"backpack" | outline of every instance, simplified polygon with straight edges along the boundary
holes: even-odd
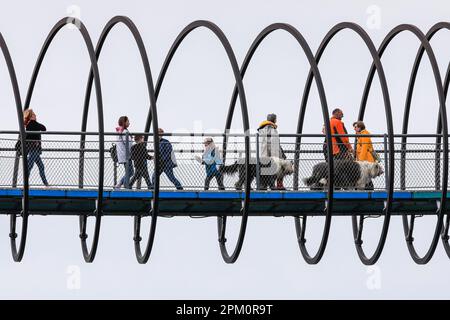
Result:
[[[112,145],[109,150],[111,157],[114,163],[117,163],[118,161],[117,149],[116,144],[112,144]]]

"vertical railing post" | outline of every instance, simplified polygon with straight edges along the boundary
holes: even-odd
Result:
[[[257,132],[256,135],[256,174],[256,184],[257,190],[260,190],[261,187],[260,182],[260,159],[259,136],[259,132]]]
[[[13,170],[13,174],[12,187],[15,188],[17,187],[18,175],[19,166],[20,156],[20,152],[21,151],[17,150],[15,152],[15,157]],[[20,140],[20,137],[19,138]]]
[[[441,138],[439,134],[436,138],[435,158],[435,190],[440,190],[441,188],[440,183],[440,179],[441,173],[440,175],[441,167],[441,153],[442,155],[441,148]]]
[[[384,156],[385,174],[385,187],[386,191],[388,189],[389,179],[389,169],[390,169],[388,165],[388,140],[387,142],[388,137],[387,134],[384,134],[384,141],[383,139],[384,147]],[[390,152],[394,152],[394,150],[390,150]]]
[[[300,143],[300,137],[298,136],[296,136],[296,140],[294,154],[294,163],[293,186],[293,190],[298,190],[299,188],[299,171]]]
[[[402,137],[401,150],[400,169],[400,184],[401,190],[405,190],[406,188],[406,147],[407,145],[405,136]]]
[[[84,166],[85,146],[85,136],[86,135],[82,134],[80,140],[80,147],[79,166],[78,188],[82,189],[84,185]]]
[[[113,164],[113,174],[114,186],[116,186],[118,182],[117,176],[118,174],[117,170],[118,166],[118,165],[115,161]]]
[[[126,188],[130,188],[129,184],[131,172],[130,171],[131,162],[129,148],[129,131],[127,130],[125,134],[125,138],[126,138],[125,144],[126,150],[125,149],[126,159],[125,174],[124,187]]]

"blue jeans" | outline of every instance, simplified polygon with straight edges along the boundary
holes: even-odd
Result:
[[[131,188],[130,183],[129,185],[130,179],[134,174],[134,171],[133,166],[131,160],[130,160],[125,163],[123,163],[125,170],[125,174],[120,180],[118,184],[121,186],[124,185],[125,188]],[[128,168],[128,175],[127,173],[127,166]]]
[[[48,186],[48,182],[45,175],[45,168],[42,160],[40,155],[42,151],[34,149],[36,150],[31,150],[29,151],[27,160],[28,166],[28,174],[29,176],[34,165],[35,162],[38,167],[40,176],[44,185]]]
[[[177,178],[175,176],[173,172],[173,168],[169,167],[166,167],[165,169],[164,167],[160,173],[165,173],[168,178],[175,186],[178,190],[183,189],[181,184]],[[155,180],[155,177],[156,175],[154,171],[152,178],[152,188],[153,188]]]

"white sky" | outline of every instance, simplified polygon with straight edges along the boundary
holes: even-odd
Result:
[[[215,219],[159,219],[154,249],[149,264],[142,266],[135,262],[132,238],[133,222],[131,218],[104,218],[96,262],[90,266],[83,262],[78,235],[78,223],[75,217],[31,217],[27,249],[22,264],[13,263],[10,257],[8,219],[0,216],[0,254],[3,258],[0,267],[0,298],[259,298],[278,299],[321,298],[449,298],[448,259],[440,244],[431,263],[425,266],[414,265],[407,252],[400,218],[393,218],[385,250],[377,266],[369,269],[359,262],[353,244],[350,218],[337,218],[333,221],[329,243],[322,263],[310,267],[301,258],[296,241],[293,218],[250,218],[242,255],[235,265],[227,265],[222,261],[218,245]],[[449,20],[450,7],[447,1],[225,1],[50,1],[1,1],[0,31],[6,39],[14,61],[23,99],[38,52],[49,30],[74,4],[81,9],[81,17],[95,42],[107,21],[116,14],[129,16],[138,26],[146,45],[155,82],[163,60],[174,39],[184,26],[197,19],[211,20],[221,27],[230,41],[240,63],[254,38],[266,26],[274,22],[290,23],[301,31],[314,51],[328,30],[339,21],[350,21],[362,24],[377,46],[394,25],[411,22],[425,32],[436,22]],[[226,56],[218,41],[207,30],[197,30],[183,44],[170,68],[158,102],[159,122],[167,131],[222,130],[234,81]],[[308,68],[307,62],[297,43],[285,33],[276,32],[260,47],[246,75],[245,84],[252,129],[269,113],[277,112],[281,133],[291,133],[295,130],[300,100]],[[86,79],[89,69],[88,57],[80,36],[75,30],[63,30],[52,44],[39,76],[31,106],[50,130],[79,130]],[[124,27],[117,27],[106,43],[99,64],[100,68],[107,130],[112,131],[120,115],[127,114],[131,119],[133,130],[142,130],[147,112],[146,84],[138,52],[131,36]],[[330,109],[340,105],[344,110],[347,127],[356,119],[363,86],[371,60],[362,42],[354,33],[347,31],[337,36],[323,57],[320,66]],[[390,91],[396,132],[400,131],[407,85],[418,42],[411,34],[400,35],[387,52],[383,60]],[[411,132],[434,133],[437,116],[436,91],[427,58],[419,74],[412,110]],[[3,113],[1,130],[18,128],[9,80],[3,60],[0,60],[0,103]],[[379,86],[375,80],[366,116],[367,128],[374,133],[385,133],[385,116]],[[323,122],[316,92],[313,87],[304,132],[319,133]],[[442,31],[432,42],[443,76],[449,61],[449,35]],[[416,242],[423,253],[434,229],[434,218],[418,219]],[[369,250],[373,249],[382,225],[379,221],[369,221],[365,234]],[[315,248],[321,235],[323,219],[314,218],[309,226],[309,246]],[[373,4],[381,10],[379,29],[367,24],[370,17],[366,11]],[[69,287],[71,266],[80,267],[81,287],[73,290]],[[242,128],[238,108],[233,128]],[[91,112],[90,128],[96,129],[95,112]],[[233,221],[229,228],[236,233],[239,221]],[[96,110],[94,100],[90,110]]]

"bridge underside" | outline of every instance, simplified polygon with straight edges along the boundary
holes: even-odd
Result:
[[[160,216],[239,216],[244,196],[243,192],[191,191],[162,191],[160,195]],[[323,215],[326,204],[326,192],[258,192],[251,193],[250,216],[299,216],[304,215],[313,216]],[[93,215],[96,203],[97,190],[46,189],[44,190],[30,190],[30,215]],[[333,212],[335,216],[347,216],[365,214],[382,215],[386,196],[385,192],[373,191],[341,192],[337,191],[333,194],[335,198]],[[153,193],[149,191],[104,191],[104,215],[132,216],[137,215],[149,215]],[[437,192],[425,191],[400,191],[394,193],[393,215],[412,214],[418,214],[431,215],[436,213],[441,194]],[[18,189],[5,189],[0,191],[0,214],[20,214],[22,207],[22,191]]]

